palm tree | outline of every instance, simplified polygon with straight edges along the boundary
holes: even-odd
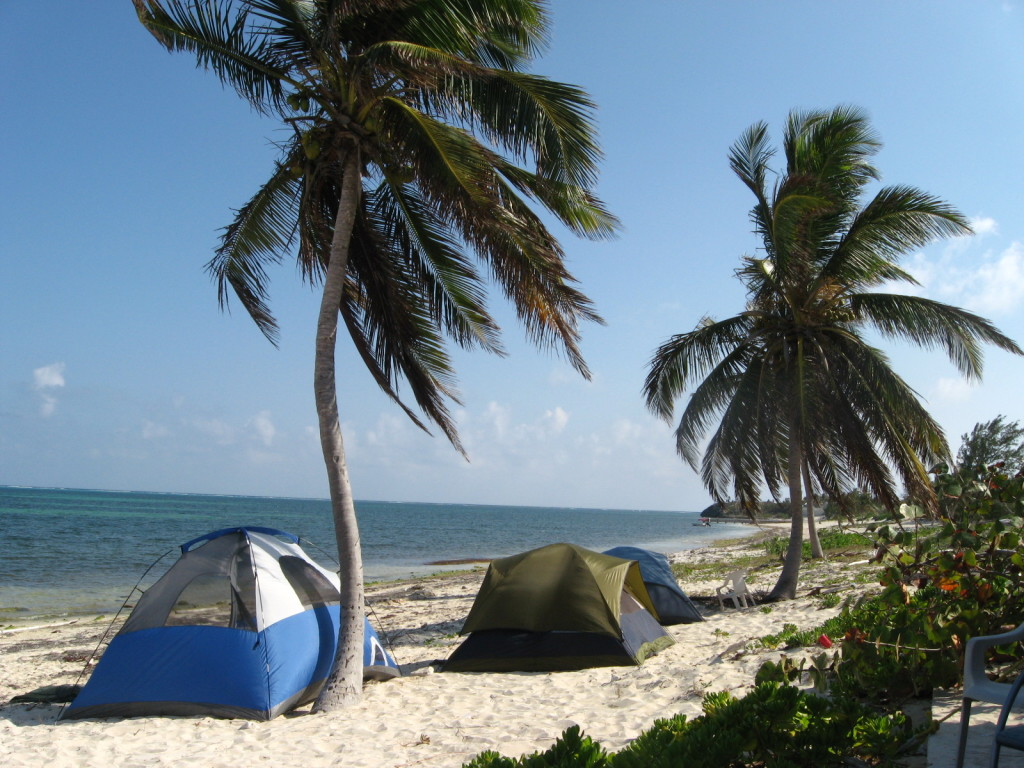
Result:
[[[590,376],[578,346],[580,321],[600,321],[589,300],[575,288],[558,242],[531,206],[545,210],[576,234],[593,239],[610,236],[618,224],[592,193],[599,156],[588,97],[581,90],[523,71],[544,44],[548,23],[541,0],[135,0],[141,22],[169,50],[191,53],[262,114],[282,120],[288,133],[269,179],[236,214],[207,268],[217,281],[222,307],[232,291],[267,337],[275,342],[278,329],[269,308],[266,267],[295,252],[305,280],[323,286],[316,336],[314,390],[341,565],[343,620],[336,665],[315,706],[319,711],[352,704],[361,698],[364,599],[359,534],[336,401],[335,354],[339,315],[357,351],[379,386],[423,429],[432,422],[462,451],[448,404],[459,400],[446,342],[502,354],[499,331],[486,306],[488,281],[500,286],[536,344],[560,348],[581,375]],[[424,419],[398,396],[404,382]]]
[[[756,197],[751,217],[764,254],[744,258],[737,274],[749,293],[742,313],[720,322],[704,318],[692,332],[672,337],[654,353],[643,390],[650,410],[671,421],[674,405],[691,384],[697,384],[675,431],[677,451],[695,469],[716,501],[732,495],[751,511],[764,485],[776,499],[787,484],[791,503],[791,531],[782,574],[768,597],[778,599],[795,597],[801,557],[803,470],[834,500],[853,486],[870,489],[889,510],[898,506],[897,476],[908,494],[934,510],[935,497],[925,468],[949,453],[943,434],[907,384],[893,370],[887,357],[864,338],[866,329],[928,348],[941,347],[965,377],[978,378],[982,371],[982,341],[1019,355],[1022,350],[982,317],[926,298],[876,291],[887,282],[916,282],[898,264],[903,255],[936,239],[971,232],[963,216],[941,200],[909,186],[884,187],[861,206],[865,186],[880,176],[869,160],[880,146],[861,110],[841,106],[831,111],[791,112],[784,131],[785,171],[770,183],[772,152],[765,123],[751,126],[731,148],[730,167]],[[718,424],[699,459],[703,436],[716,420]]]

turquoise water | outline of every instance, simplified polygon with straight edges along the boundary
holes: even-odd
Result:
[[[117,611],[147,568],[164,555],[141,584],[146,587],[177,559],[180,544],[219,528],[243,525],[271,526],[298,535],[309,553],[327,565],[337,558],[328,500],[0,487],[0,624],[14,620]],[[674,512],[359,501],[358,507],[366,580],[394,579],[452,568],[429,563],[465,559],[491,559],[562,541],[601,551],[619,545],[635,545],[667,553],[701,546],[713,539],[747,534],[749,528],[739,525],[694,526],[697,512]]]

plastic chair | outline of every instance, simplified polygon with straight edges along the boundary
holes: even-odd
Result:
[[[963,699],[961,710],[960,733],[956,763],[956,768],[962,768],[967,738],[971,704],[975,701],[1001,704],[1005,702],[1013,686],[1009,684],[996,682],[988,678],[985,672],[985,653],[989,648],[1014,642],[1024,640],[1024,623],[1013,630],[996,635],[980,636],[969,639],[966,648],[964,662],[964,674]]]
[[[1024,680],[1024,673],[1021,673],[1012,685],[1000,713],[996,728],[990,764],[991,768],[997,768],[1001,748],[1005,746],[1019,750],[1024,751],[1024,726],[1015,726],[1011,729],[1005,728],[1009,713],[1013,708]]]
[[[716,588],[716,595],[721,609],[724,609],[724,599],[731,599],[736,609],[740,608],[741,603],[744,608],[748,607],[748,599],[753,603],[752,597],[745,582],[747,571],[739,570],[727,575],[723,584]]]

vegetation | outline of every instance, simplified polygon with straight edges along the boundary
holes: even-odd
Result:
[[[971,433],[962,435],[962,442],[956,458],[956,465],[962,470],[972,470],[982,475],[988,466],[1001,462],[1011,475],[1024,469],[1024,430],[1017,421],[1007,422],[1002,414],[989,421],[976,424]]]
[[[968,637],[993,634],[1024,622],[1024,556],[1019,549],[1024,533],[1024,476],[1008,476],[994,466],[980,479],[968,468],[955,473],[938,466],[934,486],[943,500],[941,519],[935,524],[909,530],[898,524],[880,526],[875,533],[882,552],[881,593],[844,608],[839,615],[813,630],[802,632],[786,627],[778,635],[760,639],[768,647],[810,646],[826,635],[839,648],[828,660],[823,653],[814,663],[823,683],[840,696],[854,696],[893,708],[908,698],[930,694],[932,690],[961,684],[962,656]],[[1011,678],[1020,670],[1020,648],[995,648],[990,660],[999,664],[1002,678]]]
[[[732,147],[729,165],[756,198],[750,215],[764,252],[758,257],[744,257],[737,274],[748,291],[746,310],[726,320],[702,319],[694,330],[671,338],[654,353],[643,390],[650,410],[671,421],[675,403],[696,383],[675,432],[677,451],[700,475],[715,501],[735,498],[749,511],[765,485],[774,499],[786,485],[792,505],[791,532],[784,567],[769,597],[778,599],[795,597],[802,555],[804,494],[818,490],[837,500],[854,485],[868,489],[890,511],[899,507],[898,485],[929,510],[937,504],[925,467],[949,455],[943,434],[904,381],[894,373],[886,356],[866,339],[866,331],[944,350],[966,378],[981,376],[983,341],[1019,355],[1023,351],[988,321],[964,310],[920,297],[876,291],[883,283],[916,282],[899,264],[901,257],[939,238],[968,234],[966,218],[942,200],[909,186],[884,187],[862,205],[861,194],[880,174],[870,161],[880,146],[861,110],[841,106],[828,112],[791,112],[783,136],[786,169],[776,177],[770,166],[773,154],[766,123],[754,124]],[[703,437],[714,422],[718,424],[706,446]]]
[[[927,732],[924,728],[916,730],[902,713],[883,715],[852,701],[830,700],[782,683],[768,682],[759,684],[740,700],[725,692],[705,695],[702,715],[690,721],[684,714],[658,721],[619,753],[608,753],[573,725],[549,750],[513,759],[489,750],[466,764],[466,768],[671,768],[682,766],[697,768],[737,768],[741,766],[815,767],[842,766],[859,761],[873,765],[892,766],[899,757],[914,750]]]
[[[886,509],[870,494],[858,489],[854,489],[843,494],[835,499],[830,499],[826,502],[824,510],[825,517],[831,519],[844,519],[863,520],[881,518],[886,516]]]
[[[871,544],[871,540],[863,534],[853,531],[847,531],[837,528],[828,528],[820,534],[820,542],[823,550],[833,552],[846,551],[852,549],[862,550]],[[788,548],[788,541],[780,537],[775,537],[765,541],[763,546],[768,554],[774,557],[784,557]],[[804,557],[811,557],[811,543],[805,540],[802,545]]]
[[[268,268],[295,253],[302,278],[322,289],[316,336],[314,392],[341,564],[343,623],[335,667],[316,705],[321,710],[356,702],[361,697],[364,600],[359,536],[340,425],[335,363],[339,319],[375,381],[420,427],[432,422],[462,451],[448,404],[459,402],[447,343],[502,354],[499,328],[486,306],[487,287],[492,280],[512,302],[532,341],[562,350],[581,374],[589,375],[579,348],[579,324],[600,319],[567,270],[563,252],[540,213],[548,214],[576,234],[594,239],[611,235],[617,223],[592,193],[598,158],[590,99],[580,90],[524,71],[544,46],[549,24],[542,0],[319,0],[133,0],[142,23],[167,50],[190,53],[261,114],[281,121],[289,133],[266,183],[235,213],[208,268],[217,283],[222,306],[232,291],[265,335],[274,342],[278,328],[269,307]],[[403,384],[423,418],[398,396]]]

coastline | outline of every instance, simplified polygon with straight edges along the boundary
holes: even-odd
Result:
[[[750,641],[779,631],[785,623],[811,629],[839,612],[836,603],[809,595],[815,586],[853,597],[877,586],[857,576],[868,573],[865,552],[844,553],[825,562],[807,562],[802,570],[800,596],[796,600],[744,609],[719,609],[714,594],[726,570],[760,555],[747,580],[754,593],[767,591],[773,584],[779,564],[764,559],[764,549],[755,539],[784,532],[788,526],[767,525],[762,536],[673,553],[669,560],[685,567],[679,582],[705,615],[705,622],[667,627],[676,643],[637,667],[607,667],[557,673],[435,673],[432,664],[447,657],[460,641],[459,631],[484,575],[483,567],[447,575],[367,585],[369,619],[387,639],[404,677],[367,686],[360,706],[334,714],[310,715],[307,708],[265,723],[207,718],[144,718],[56,722],[59,704],[7,704],[10,698],[47,685],[74,684],[85,662],[108,627],[109,620],[85,619],[0,631],[0,752],[6,766],[103,766],[140,765],[175,766],[185,763],[216,768],[249,767],[256,761],[313,768],[342,765],[387,768],[414,766],[457,768],[487,749],[512,757],[547,748],[567,727],[576,724],[608,750],[618,750],[658,719],[680,713],[697,716],[706,691],[728,691],[742,697],[763,661],[778,661],[783,651],[748,648]],[[811,653],[800,649],[784,652],[794,660]]]

